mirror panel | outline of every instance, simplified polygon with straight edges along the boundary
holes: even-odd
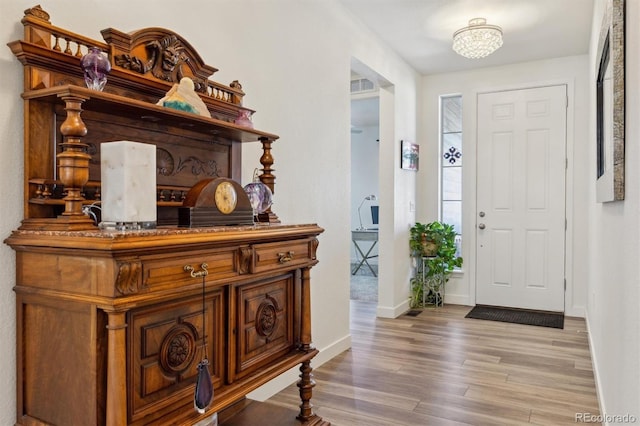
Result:
[[[596,139],[597,161],[596,167],[597,175],[596,189],[598,202],[620,201],[624,199],[624,180],[625,94],[624,52],[625,12],[625,0],[608,0],[599,39],[596,75],[596,116],[597,128]]]

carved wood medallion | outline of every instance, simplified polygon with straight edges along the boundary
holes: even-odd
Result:
[[[166,334],[160,347],[159,361],[162,368],[168,375],[178,375],[187,370],[194,360],[196,353],[196,331],[192,325],[187,323],[183,323],[175,326]]]
[[[277,301],[266,293],[265,299],[257,308],[255,321],[256,327],[256,331],[260,336],[265,337],[268,343],[269,338],[277,328],[278,319],[277,317],[277,313],[279,309],[277,305]]]

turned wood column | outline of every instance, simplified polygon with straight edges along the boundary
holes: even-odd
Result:
[[[297,419],[304,423],[317,416],[313,413],[313,405],[310,401],[312,397],[312,390],[315,386],[315,382],[313,378],[312,369],[310,365],[310,361],[304,361],[300,367],[300,379],[297,384],[299,388],[300,398],[301,399],[300,410]]]
[[[300,344],[300,350],[307,352],[313,350],[311,332],[311,311],[310,272],[311,268],[302,268],[301,287],[301,300],[300,313],[301,317]]]
[[[62,145],[63,152],[58,155],[58,178],[63,184],[67,194],[64,198],[65,209],[60,218],[72,224],[73,229],[94,228],[93,221],[81,211],[84,199],[81,193],[83,186],[89,181],[89,164],[91,157],[87,152],[87,145],[82,142],[82,138],[87,134],[87,128],[81,117],[81,105],[88,98],[66,93],[60,96],[65,101],[66,119],[61,125],[60,130],[64,138]]]
[[[312,345],[311,330],[311,315],[310,272],[311,268],[302,268],[301,293],[301,311],[300,350],[307,352],[314,350]],[[315,381],[313,379],[312,368],[309,361],[304,361],[300,367],[300,379],[297,384],[299,391],[301,401],[299,414],[296,418],[303,422],[308,421],[316,415],[312,411],[313,406],[310,401],[312,396],[312,390],[315,385]]]
[[[263,150],[263,154],[260,158],[260,162],[263,166],[262,173],[259,177],[262,183],[268,186],[275,195],[275,176],[271,173],[274,169],[271,167],[274,162],[273,158],[271,154],[271,145],[273,141],[265,137],[261,137],[260,140]]]
[[[260,140],[263,150],[263,154],[260,159],[260,162],[264,168],[261,169],[263,173],[259,177],[261,182],[268,186],[274,195],[275,193],[275,177],[272,173],[272,166],[274,162],[271,152],[271,145],[274,141],[265,137],[261,137]],[[259,222],[277,223],[281,223],[281,222],[277,215],[269,207],[266,212],[258,215]]]
[[[126,378],[126,367],[127,363],[126,356],[126,312],[107,312],[108,316],[107,377],[106,426],[119,426],[127,424],[127,401]]]

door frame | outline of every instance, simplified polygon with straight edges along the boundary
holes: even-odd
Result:
[[[393,249],[397,244],[394,237],[395,221],[395,192],[394,187],[395,161],[386,161],[399,153],[396,149],[395,136],[395,85],[375,70],[355,57],[351,57],[351,66],[350,70],[378,84],[379,114],[379,130],[378,201],[379,208],[378,241],[378,299],[376,311],[376,317],[395,318],[408,309],[408,297],[403,305],[396,303],[397,285],[397,280],[393,278],[397,264],[396,259],[401,251]],[[348,240],[349,244],[353,244],[349,234]],[[406,259],[407,266],[410,260]]]
[[[477,117],[478,95],[501,91],[508,91],[562,85],[566,85],[567,91],[566,156],[568,161],[566,170],[565,209],[567,225],[565,232],[565,258],[564,262],[566,285],[564,303],[564,309],[565,315],[584,315],[584,312],[576,312],[574,306],[573,257],[574,253],[573,238],[574,212],[573,206],[574,194],[574,148],[575,84],[573,80],[560,79],[526,83],[514,85],[485,87],[472,90],[472,102],[462,101],[467,108],[471,107],[472,111],[462,116],[471,122],[467,125],[463,124],[463,134],[466,130],[470,137],[465,147],[471,147],[474,158],[472,163],[462,172],[470,178],[463,177],[463,192],[468,187],[468,196],[463,199],[469,207],[463,219],[464,243],[467,247],[464,270],[469,277],[469,302],[471,306],[476,306],[477,276],[477,245],[476,230],[478,219],[477,214],[477,158],[478,128]]]

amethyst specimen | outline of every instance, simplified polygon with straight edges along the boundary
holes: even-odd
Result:
[[[107,81],[107,74],[111,71],[111,66],[108,58],[106,54],[95,47],[90,47],[88,53],[82,57],[80,64],[84,73],[84,77],[85,83],[88,88],[93,90],[102,91]]]

